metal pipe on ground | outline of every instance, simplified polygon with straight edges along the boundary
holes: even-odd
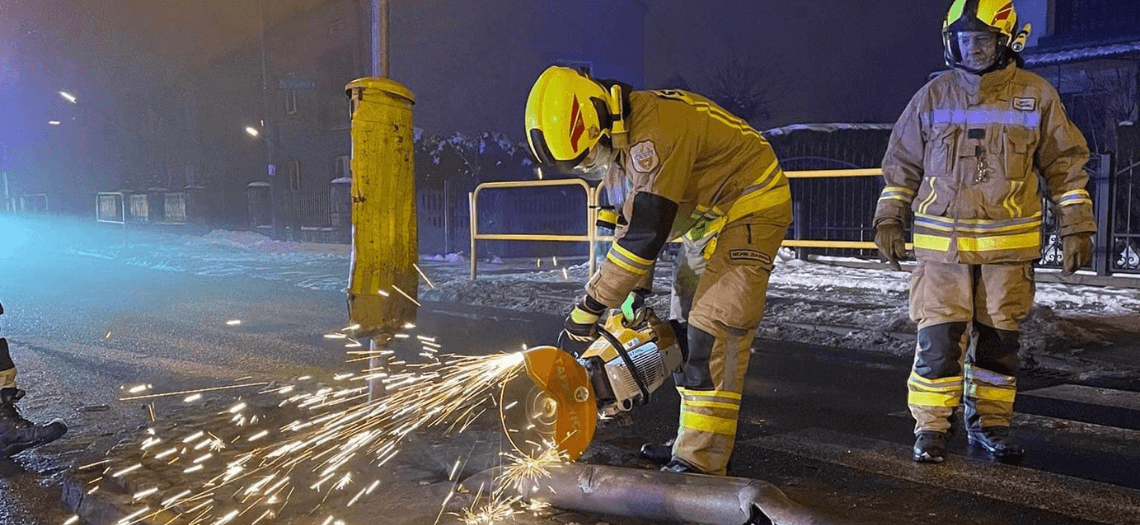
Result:
[[[774,524],[779,525],[838,525],[848,523],[790,501],[775,485],[765,481],[739,478],[689,474],[677,474],[651,470],[569,463],[550,469],[550,475],[519,486],[497,487],[509,493],[513,492],[529,501],[540,501],[561,509],[597,514],[635,518],[656,522],[689,523],[720,525]],[[484,494],[493,487],[497,469],[491,469],[475,475],[463,482],[463,487],[475,494],[482,485]]]

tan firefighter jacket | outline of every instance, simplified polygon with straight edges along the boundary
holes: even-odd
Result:
[[[615,232],[615,241],[598,271],[587,285],[587,294],[609,307],[617,307],[649,274],[657,257],[667,241],[683,234],[695,238],[712,235],[728,222],[791,201],[788,182],[769,143],[746,123],[700,95],[676,90],[661,91],[636,91],[629,93],[630,114],[626,119],[628,138],[619,160],[632,189],[623,205],[623,215],[629,224]]]
[[[917,259],[951,263],[980,264],[1034,260],[1040,256],[1042,205],[1039,177],[1045,181],[1045,194],[1055,205],[1061,235],[1095,231],[1090,196],[1085,189],[1089,178],[1083,168],[1090,154],[1084,138],[1067,116],[1055,89],[1041,77],[1010,64],[1007,68],[979,76],[958,69],[941,74],[918,91],[896,123],[882,166],[886,185],[878,201],[874,225],[891,220],[903,221],[908,208],[914,212],[914,246]]]

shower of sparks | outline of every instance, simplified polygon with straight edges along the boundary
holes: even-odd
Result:
[[[393,284],[393,289],[399,293],[417,306],[422,306],[422,304],[398,287]]]
[[[443,354],[435,337],[399,335],[424,349],[427,363],[410,363],[394,359],[392,350],[375,354],[378,363],[358,373],[338,374],[334,386],[313,385],[309,392],[295,385],[273,386],[258,391],[254,397],[239,398],[216,411],[210,427],[175,427],[167,431],[148,429],[146,438],[138,443],[139,457],[112,461],[103,471],[118,478],[145,468],[162,469],[174,464],[185,477],[184,484],[163,489],[151,488],[135,493],[135,501],[162,502],[160,507],[145,507],[133,513],[127,523],[155,518],[163,513],[176,513],[168,525],[253,525],[275,519],[297,489],[319,491],[326,499],[334,493],[343,493],[349,507],[378,488],[380,481],[359,481],[353,466],[363,460],[380,467],[400,453],[405,438],[429,429],[461,433],[495,401],[495,393],[525,369],[522,352],[477,356]],[[515,514],[518,500],[496,492],[476,499],[479,506],[462,511],[464,523],[483,524],[498,522]],[[275,396],[277,407],[293,406],[302,411],[297,420],[283,426],[259,415],[262,396]],[[549,475],[542,458],[504,469],[512,475],[510,483],[523,483]],[[184,402],[200,399],[203,392],[267,385],[259,382],[226,387],[128,397],[123,401],[185,395]],[[356,381],[374,379],[384,384],[385,396],[369,400],[368,389]],[[462,467],[459,459],[449,471],[449,480],[457,477]],[[345,523],[336,516],[328,516],[328,524]]]
[[[108,459],[109,460],[104,460],[92,463],[78,467],[78,470],[85,470],[93,468],[97,466],[108,464],[113,461]]]
[[[207,388],[174,392],[160,393],[141,396],[125,397],[120,398],[119,401],[123,402],[174,396],[228,390],[266,385],[266,382],[256,382],[219,387]]]
[[[498,481],[505,486],[513,487],[520,492],[524,492],[524,487],[535,486],[540,479],[551,477],[551,470],[559,465],[568,461],[564,451],[548,443],[544,452],[534,458],[524,455],[507,453],[506,457],[511,461],[503,468],[503,472]]]
[[[413,263],[413,266],[419,274],[424,280],[432,289],[436,288],[434,285],[426,275],[420,268],[417,264]]]
[[[567,269],[565,267],[563,268],[562,269],[562,273],[565,280],[569,280],[569,277]]]
[[[466,525],[491,525],[512,519],[514,515],[520,513],[515,504],[522,499],[518,496],[507,497],[500,490],[487,495],[485,502],[482,497],[482,486],[472,504],[462,510],[458,517]]]
[[[234,319],[236,320],[230,320],[226,321],[226,324],[230,326],[234,326],[239,325],[243,322],[240,320]]]
[[[552,256],[552,262],[553,266],[558,266],[558,261],[556,256]]]
[[[62,525],[74,525],[78,523],[80,519],[78,515],[75,515],[70,518],[65,521],[64,521]]]
[[[113,474],[112,473],[112,477],[121,477],[138,469],[142,468],[142,464],[140,463],[123,469]]]

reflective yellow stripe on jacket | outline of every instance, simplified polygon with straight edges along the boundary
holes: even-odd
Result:
[[[778,160],[774,160],[749,186],[745,188],[726,213],[715,207],[698,206],[692,215],[699,220],[684,236],[695,241],[719,232],[726,224],[756,212],[779,205],[791,200],[790,187],[786,176],[779,166]],[[708,249],[705,257],[712,254],[713,249]]]
[[[943,252],[950,250],[952,239],[956,240],[954,246],[960,254],[968,256],[973,253],[1000,251],[1030,251],[1035,253],[1040,247],[1040,230],[1042,219],[1041,214],[1007,220],[966,219],[958,219],[915,213],[913,242],[916,249]]]

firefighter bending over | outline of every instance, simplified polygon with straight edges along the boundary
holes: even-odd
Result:
[[[596,323],[606,308],[618,308],[634,290],[644,295],[651,287],[651,273],[658,255],[669,240],[683,234],[685,248],[677,260],[670,317],[688,327],[678,337],[687,344],[682,372],[675,379],[682,399],[679,431],[667,456],[666,470],[724,475],[734,445],[742,390],[754,334],[764,313],[766,291],[775,255],[791,221],[791,198],[788,182],[769,143],[745,122],[704,97],[684,91],[633,91],[630,86],[612,81],[600,81],[572,69],[551,66],[538,78],[527,101],[526,122],[528,143],[541,168],[606,182],[611,191],[622,187],[622,219],[610,251],[566,321],[563,338],[587,344],[597,338]]]

